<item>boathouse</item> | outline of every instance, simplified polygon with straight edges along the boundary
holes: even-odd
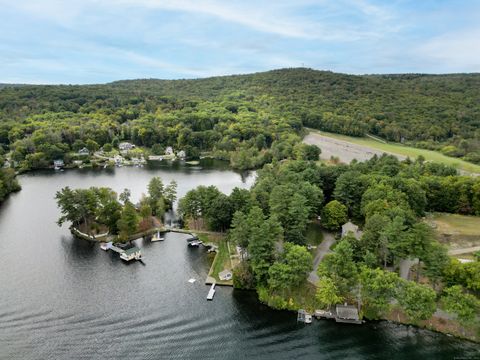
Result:
[[[120,258],[126,261],[129,261],[134,259],[138,260],[141,259],[141,250],[137,247],[135,246],[125,250],[121,253]]]
[[[347,323],[357,324],[361,324],[362,322],[359,317],[358,309],[355,306],[351,305],[336,305],[336,316],[335,318],[336,322]]]

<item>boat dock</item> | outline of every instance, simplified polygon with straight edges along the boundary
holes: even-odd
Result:
[[[297,321],[302,322],[308,324],[312,323],[312,315],[308,313],[303,309],[299,309],[301,310],[298,310],[297,319]]]
[[[358,324],[362,324],[364,321],[360,319],[358,310],[355,306],[346,304],[342,305],[338,304],[333,308],[329,310],[315,310],[314,316],[318,319],[333,319],[337,322],[342,323]]]
[[[214,282],[211,286],[209,291],[207,295],[207,300],[213,300],[214,295],[216,291],[215,288],[215,284]]]

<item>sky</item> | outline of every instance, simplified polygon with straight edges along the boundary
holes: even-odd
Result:
[[[102,83],[124,79],[147,78],[177,79],[257,72],[281,68],[304,67],[353,74],[392,73],[431,73],[480,72],[480,0],[240,0],[0,0],[0,83],[70,84]]]

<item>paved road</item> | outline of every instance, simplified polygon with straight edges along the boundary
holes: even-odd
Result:
[[[448,251],[448,255],[457,255],[471,253],[475,252],[480,251],[480,246],[475,246],[473,247],[457,249],[453,249]]]
[[[323,160],[329,160],[331,156],[338,157],[341,162],[349,163],[354,159],[361,161],[367,161],[375,155],[381,156],[384,153],[388,153],[388,152],[376,149],[370,147],[349,142],[344,140],[335,139],[312,131],[302,140],[307,144],[318,146],[321,150],[320,158]],[[406,156],[390,153],[401,160],[405,159]]]
[[[317,270],[320,263],[325,255],[330,252],[330,248],[336,241],[333,234],[328,232],[323,231],[323,240],[319,246],[317,247],[315,256],[313,264],[313,271],[309,274],[308,279],[309,282],[315,285],[318,283],[319,278],[317,274]]]

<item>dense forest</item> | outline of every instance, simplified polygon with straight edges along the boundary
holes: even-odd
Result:
[[[438,242],[430,225],[422,220],[426,212],[435,211],[480,215],[480,179],[455,175],[455,169],[442,165],[409,160],[401,161],[392,156],[383,155],[362,163],[334,166],[318,165],[313,162],[289,160],[264,166],[251,190],[235,189],[230,196],[222,194],[214,187],[197,187],[180,200],[179,210],[185,221],[192,225],[201,224],[211,230],[228,230],[229,240],[245,250],[243,260],[234,270],[234,284],[241,288],[255,288],[261,300],[276,308],[297,309],[309,301],[313,308],[327,308],[338,303],[348,302],[361,305],[363,315],[371,319],[388,318],[393,311],[400,311],[412,322],[429,319],[438,307],[456,316],[459,322],[478,336],[478,316],[480,309],[480,261],[462,263],[447,256],[446,248]],[[319,285],[313,294],[305,291],[307,276],[312,269],[312,256],[307,249],[306,235],[309,224],[319,221],[323,228],[336,232],[350,218],[364,230],[360,235],[350,233],[336,241],[332,253],[326,255],[318,267]],[[400,263],[407,259],[419,259],[413,270],[415,275],[411,281],[399,276]]]
[[[158,155],[168,146],[185,151],[190,159],[206,152],[218,158],[230,160],[233,167],[244,169],[260,167],[274,159],[304,158],[308,150],[298,145],[303,126],[349,135],[360,136],[368,133],[390,140],[441,151],[450,156],[460,157],[480,164],[480,74],[439,75],[376,75],[354,76],[301,68],[278,70],[255,74],[217,77],[193,80],[143,80],[121,81],[103,85],[65,86],[9,86],[0,88],[0,144],[4,153],[11,151],[9,158],[17,168],[24,170],[51,166],[52,160],[62,158],[67,164],[75,158],[75,152],[84,147],[93,152],[106,145],[116,147],[120,141],[129,141]]]

